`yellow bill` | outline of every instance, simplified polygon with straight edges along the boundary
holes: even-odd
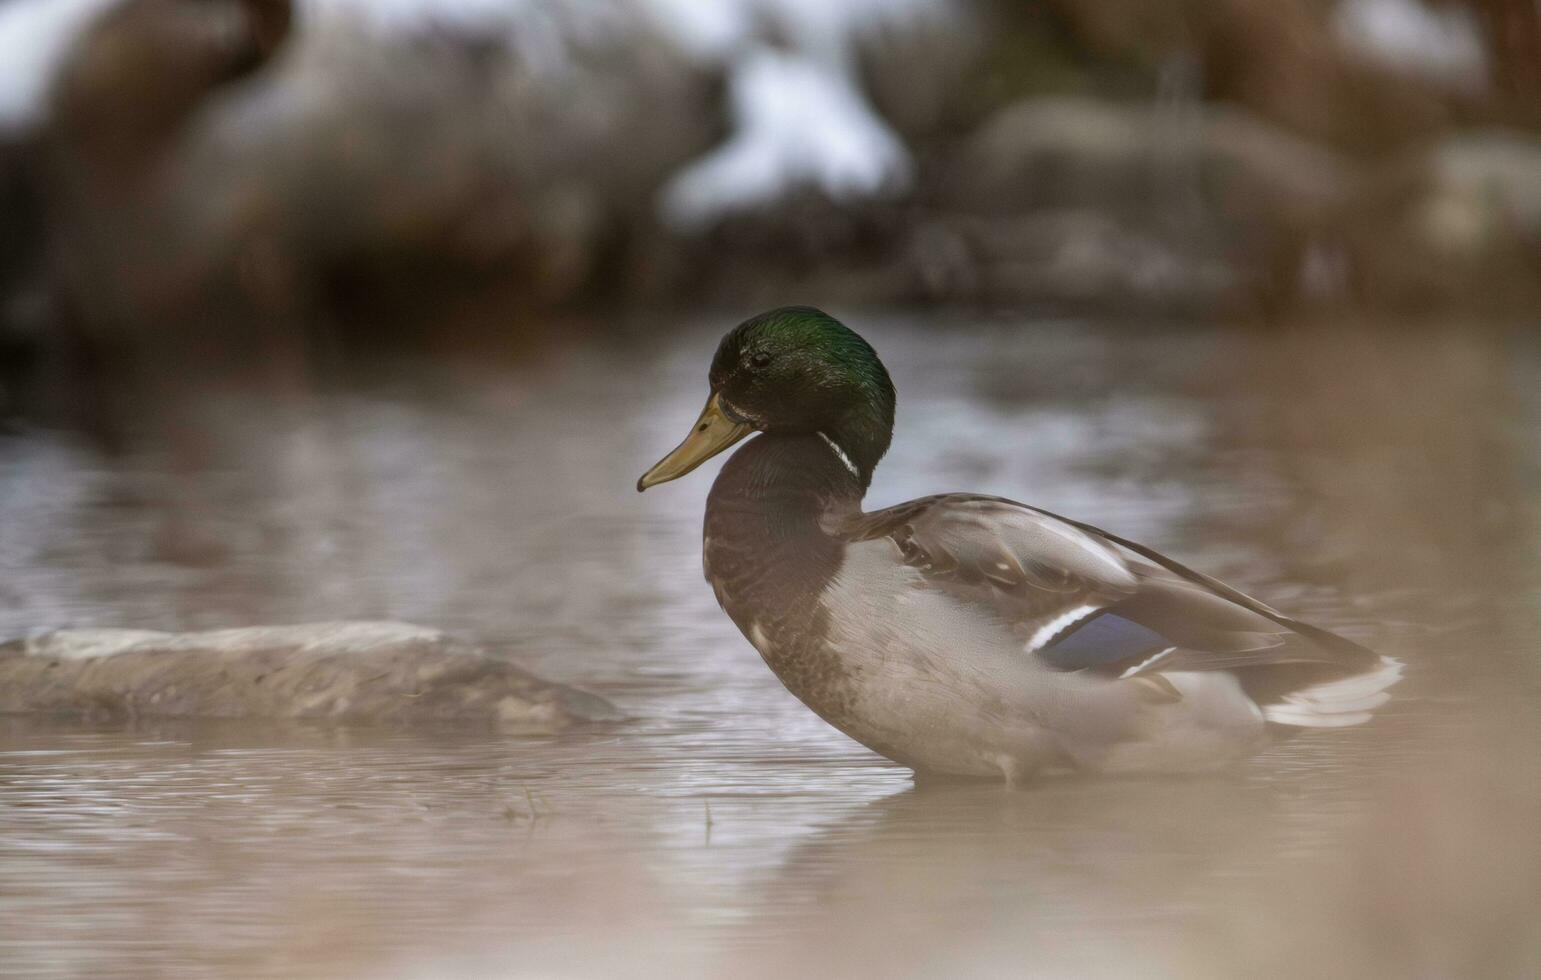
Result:
[[[690,433],[683,442],[645,473],[637,482],[639,493],[652,486],[677,479],[687,474],[709,458],[727,449],[752,431],[752,425],[746,421],[733,421],[723,411],[718,394],[713,392]]]

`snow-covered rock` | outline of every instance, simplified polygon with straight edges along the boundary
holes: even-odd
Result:
[[[664,217],[681,225],[699,224],[718,214],[759,205],[799,186],[813,186],[836,200],[905,188],[912,166],[906,149],[862,93],[855,69],[854,47],[876,32],[915,29],[958,15],[949,0],[715,0],[542,0],[304,0],[299,4],[300,44],[308,34],[353,31],[386,48],[432,32],[450,31],[502,40],[527,69],[551,79],[574,67],[575,54],[589,48],[625,45],[639,30],[663,36],[697,69],[725,74],[731,90],[731,134],[724,144],[680,171],[659,200]],[[0,127],[18,128],[37,124],[45,117],[48,83],[70,44],[95,16],[121,0],[14,0],[0,7]],[[660,105],[662,123],[668,123],[668,106]]]
[[[535,677],[509,661],[436,630],[395,622],[358,621],[179,633],[112,629],[64,629],[0,645],[0,713],[37,713],[105,719],[176,717],[303,719],[376,724],[442,723],[483,726],[518,732],[550,732],[585,722],[616,720],[621,714],[600,697]]]

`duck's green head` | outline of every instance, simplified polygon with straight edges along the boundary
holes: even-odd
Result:
[[[679,478],[755,430],[775,434],[822,434],[855,472],[864,489],[890,442],[894,418],[895,394],[892,382],[873,349],[860,336],[824,312],[811,307],[782,307],[746,320],[723,337],[709,372],[711,392],[703,412],[685,441],[639,479],[638,490]]]

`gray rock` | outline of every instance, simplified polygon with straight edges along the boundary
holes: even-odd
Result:
[[[1092,206],[1142,210],[1155,200],[1177,208],[1198,203],[1237,219],[1293,224],[1317,220],[1355,189],[1356,172],[1340,155],[1294,136],[1237,108],[1218,105],[1146,103],[1122,104],[1084,97],[1045,97],[1025,100],[1000,112],[977,133],[964,150],[950,198],[983,209]]]
[[[1523,132],[1478,131],[1449,139],[1431,149],[1426,165],[1428,192],[1419,217],[1431,242],[1444,242],[1454,247],[1482,248],[1491,244],[1541,246],[1541,138]]]
[[[599,286],[605,263],[653,225],[653,195],[670,173],[719,138],[717,71],[697,65],[632,0],[568,1],[511,9],[506,19],[475,23],[434,22],[391,30],[346,10],[312,10],[257,71],[233,69],[226,21],[257,0],[190,5],[162,0],[131,0],[88,26],[59,64],[41,137],[47,148],[51,280],[89,337],[272,336],[306,323],[376,335],[400,328],[442,329],[457,315],[506,324],[509,308],[544,307]]]
[[[1433,309],[1455,308],[1488,312],[1533,311],[1541,296],[1541,139],[1527,133],[1491,130],[1464,133],[1392,161],[1374,176],[1366,193],[1343,219],[1357,286],[1365,302],[1421,316]]]
[[[436,630],[401,623],[359,621],[174,633],[116,629],[65,629],[0,645],[0,712],[83,716],[95,720],[170,717],[301,719],[398,725],[432,723],[470,724],[523,733],[549,733],[580,723],[619,720],[619,710],[595,695],[540,679],[509,662]]]
[[[1331,236],[1343,206],[1359,192],[1364,179],[1358,167],[1337,153],[1306,141],[1236,107],[1187,101],[1116,103],[1077,95],[1025,99],[997,113],[964,145],[937,196],[981,265],[980,281],[989,295],[1166,303],[1212,310],[1250,295],[1293,292],[1318,241]]]

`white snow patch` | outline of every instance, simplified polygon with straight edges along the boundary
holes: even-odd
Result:
[[[0,4],[0,127],[21,128],[35,124],[42,116],[46,90],[59,59],[80,31],[90,20],[117,0],[11,0]]]
[[[1387,65],[1457,86],[1476,88],[1487,83],[1488,65],[1480,28],[1469,9],[1447,6],[1435,9],[1418,0],[1345,0],[1334,13],[1334,27],[1339,37],[1351,47]]]
[[[899,139],[866,102],[853,80],[842,70],[803,55],[759,47],[736,61],[730,70],[730,98],[734,132],[729,141],[680,171],[664,189],[660,204],[665,219],[677,227],[699,227],[724,213],[770,204],[798,186],[814,186],[836,201],[904,188],[911,177],[911,158]]]

